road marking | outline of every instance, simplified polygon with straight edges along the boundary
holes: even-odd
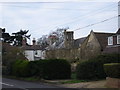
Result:
[[[15,85],[13,85],[9,84],[0,82],[0,84],[6,85],[7,86],[11,86],[11,87]]]

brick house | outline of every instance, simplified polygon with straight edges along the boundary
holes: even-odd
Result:
[[[118,30],[115,34],[108,36],[108,46],[107,44],[106,48],[103,53],[120,53],[120,29],[118,29]]]

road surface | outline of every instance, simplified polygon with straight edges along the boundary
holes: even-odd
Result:
[[[52,85],[39,82],[30,82],[18,80],[12,79],[2,78],[2,82],[0,82],[0,83],[2,86],[3,90],[6,88],[13,88],[11,89],[17,88],[17,90],[31,90],[33,88],[37,88],[35,89],[40,88],[59,88],[61,87],[54,86]]]

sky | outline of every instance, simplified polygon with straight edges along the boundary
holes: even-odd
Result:
[[[2,13],[0,16],[0,27],[2,28],[6,28],[6,32],[8,32],[11,34],[15,32],[18,32],[20,29],[25,30],[29,30],[29,33],[27,34],[31,34],[31,39],[35,38],[37,39],[41,37],[43,35],[47,35],[51,32],[56,30],[58,28],[64,28],[69,27],[69,30],[74,31],[74,37],[75,39],[87,36],[90,32],[92,30],[96,32],[116,32],[118,29],[118,0],[105,0],[107,1],[99,0],[62,0],[36,0],[20,0],[22,1],[16,0],[17,1],[9,0],[1,0],[0,3],[0,12]]]

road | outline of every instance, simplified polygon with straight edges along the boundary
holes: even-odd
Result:
[[[31,90],[31,88],[37,88],[35,89],[40,88],[61,88],[59,87],[48,84],[39,82],[30,82],[18,80],[12,79],[2,78],[2,82],[0,82],[1,85],[2,83],[2,86],[3,90],[6,88],[14,88],[12,89],[17,88],[17,90]]]

